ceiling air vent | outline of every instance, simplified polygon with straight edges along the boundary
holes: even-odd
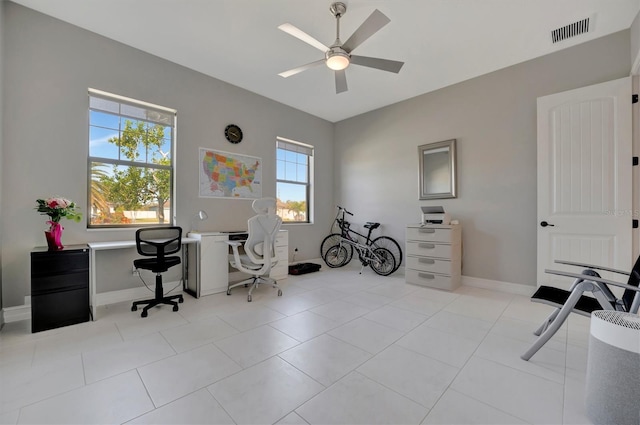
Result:
[[[589,32],[590,24],[590,18],[586,18],[581,20],[556,29],[551,32],[552,38],[552,42],[555,43]]]

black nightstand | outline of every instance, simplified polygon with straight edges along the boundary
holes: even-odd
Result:
[[[31,304],[32,332],[37,332],[83,322],[89,321],[90,316],[89,297],[89,249],[87,245],[70,245],[59,251],[50,251],[45,247],[35,247],[31,253]]]

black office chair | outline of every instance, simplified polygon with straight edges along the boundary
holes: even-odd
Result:
[[[566,261],[554,261],[557,263],[584,268],[581,274],[562,271],[545,270],[546,273],[574,278],[574,282],[569,290],[548,286],[540,286],[531,298],[531,301],[543,303],[556,308],[534,333],[538,337],[529,349],[520,357],[524,360],[529,360],[557,331],[565,321],[570,313],[575,313],[588,317],[596,310],[610,310],[626,312],[637,314],[640,307],[640,257],[638,257],[630,273],[610,268]],[[626,284],[602,278],[597,271],[601,270],[629,276]],[[614,287],[626,289],[621,298],[617,298],[609,287]],[[594,297],[583,295],[586,293],[591,293]]]
[[[170,227],[155,227],[138,229],[136,233],[136,243],[138,254],[155,258],[149,258],[137,259],[133,261],[135,269],[142,269],[149,270],[156,273],[156,279],[155,298],[146,300],[135,301],[131,307],[131,311],[136,311],[138,306],[146,304],[141,314],[141,317],[147,317],[149,309],[160,304],[167,304],[173,306],[173,311],[178,311],[178,303],[172,300],[177,299],[180,304],[184,301],[183,296],[179,295],[164,296],[162,281],[162,273],[172,267],[180,264],[181,260],[179,256],[167,256],[167,254],[173,254],[177,252],[181,249],[181,237],[182,231],[181,227],[174,226]]]

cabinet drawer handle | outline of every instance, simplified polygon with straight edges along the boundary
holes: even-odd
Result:
[[[436,277],[432,274],[422,273],[418,273],[418,276],[421,278],[427,279],[431,279],[431,280],[435,278]]]
[[[431,259],[424,258],[420,258],[419,260],[418,258],[419,263],[428,264],[435,264],[435,260]]]
[[[419,243],[418,246],[420,248],[431,249],[435,249],[435,244],[425,243]]]
[[[424,229],[418,229],[419,233],[435,233],[436,230],[434,229],[426,229],[422,228]]]

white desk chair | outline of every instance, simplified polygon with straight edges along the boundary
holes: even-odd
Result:
[[[231,295],[231,289],[241,285],[246,286],[251,285],[248,294],[247,301],[252,302],[252,291],[262,283],[268,283],[278,290],[278,296],[282,295],[281,289],[277,286],[277,282],[268,276],[272,267],[278,262],[275,253],[275,240],[282,222],[281,218],[276,215],[276,200],[272,198],[261,198],[254,201],[252,206],[257,215],[248,220],[248,236],[246,241],[227,241],[232,248],[234,254],[229,256],[230,265],[240,271],[252,275],[251,279],[228,285],[227,295]],[[240,254],[239,248],[244,245],[244,254]]]

